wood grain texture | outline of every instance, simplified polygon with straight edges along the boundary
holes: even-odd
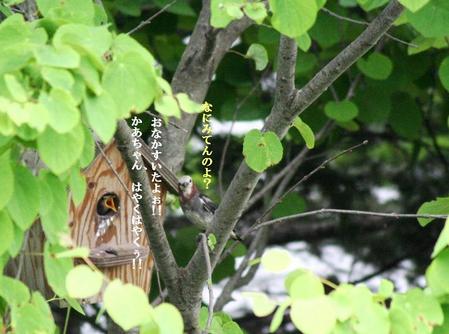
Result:
[[[133,202],[104,157],[100,153],[92,163],[83,173],[86,178],[87,190],[84,200],[76,207],[72,201],[69,210],[69,223],[72,238],[77,246],[88,247],[91,251],[91,260],[98,265],[104,274],[111,280],[117,278],[126,283],[131,283],[140,287],[149,293],[153,264],[153,259],[149,252],[149,242],[143,225],[140,233],[139,248],[140,255],[143,259],[140,270],[137,265],[133,270],[133,253],[136,248],[133,242],[137,235],[132,231]],[[112,224],[103,236],[96,236],[96,229],[101,218],[97,213],[97,204],[101,197],[108,193],[112,193],[118,196],[120,207],[117,215],[113,217]],[[127,168],[115,144],[111,143],[104,148],[105,155],[111,162],[130,194],[132,185]]]

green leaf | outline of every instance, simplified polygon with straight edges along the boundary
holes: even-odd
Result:
[[[252,307],[254,314],[258,317],[263,317],[267,316],[273,312],[276,306],[276,303],[268,297],[265,293],[257,292],[244,292],[243,291],[242,296],[250,299],[251,301]]]
[[[73,168],[71,172],[70,179],[70,187],[73,201],[76,206],[80,204],[83,200],[86,193],[86,187],[87,189],[85,177],[81,174],[78,168]]]
[[[389,316],[391,324],[391,334],[408,334],[415,333],[415,329],[413,324],[413,320],[407,312],[400,308],[392,308],[390,312]]]
[[[84,136],[83,127],[79,124],[69,132],[64,134],[60,134],[48,127],[43,134],[39,137],[37,142],[40,155],[45,164],[56,174],[61,174],[73,166],[80,157],[83,151]]]
[[[243,147],[243,155],[245,156],[245,160],[249,167],[257,172],[262,172],[267,168],[280,162],[283,154],[283,148],[279,139],[275,133],[271,132],[262,133],[260,130],[254,129],[245,135]]]
[[[94,139],[90,131],[87,127],[83,127],[84,135],[84,141],[83,150],[80,159],[80,167],[83,168],[87,167],[92,161],[94,159],[95,155],[95,144]]]
[[[449,245],[449,217],[445,222],[444,226],[434,247],[432,254],[432,258],[436,257],[439,253]]]
[[[274,208],[272,212],[272,216],[274,219],[292,215],[299,213],[304,212],[306,208],[306,204],[303,197],[300,196],[296,193],[290,193],[278,204]]]
[[[30,299],[30,295],[28,287],[24,284],[18,280],[8,277],[4,276],[0,276],[0,295],[8,304],[13,305],[20,305],[26,303]]]
[[[66,289],[70,297],[77,298],[77,299],[86,298],[96,295],[100,290],[103,284],[103,275],[99,272],[93,270],[86,265],[78,265],[70,270],[66,277]]]
[[[260,2],[249,2],[244,5],[243,10],[246,15],[257,23],[261,24],[267,16],[267,12],[266,8],[264,4]]]
[[[29,99],[28,98],[27,94],[24,88],[17,78],[16,76],[9,74],[5,74],[4,77],[5,82],[9,92],[14,99],[18,102],[25,102]]]
[[[378,293],[382,298],[386,299],[391,297],[394,291],[394,286],[392,282],[386,279],[382,279],[380,285]]]
[[[434,332],[433,330],[432,334],[444,334],[449,333],[449,305],[447,304],[443,304],[442,307],[443,307],[444,317],[444,323],[440,326],[435,327]]]
[[[39,187],[41,203],[40,204],[40,218],[45,235],[48,240],[53,243],[60,243],[62,239],[69,234],[68,223],[68,202],[66,188],[65,184],[59,180],[56,176],[48,172],[42,171],[40,175],[40,189]]]
[[[98,71],[89,59],[85,57],[81,57],[80,67],[76,70],[79,75],[83,78],[86,85],[89,89],[97,95],[102,94],[103,90],[100,81],[100,74]]]
[[[295,39],[298,46],[302,51],[306,52],[309,50],[312,43],[312,41],[308,33],[305,33],[299,36]]]
[[[80,58],[79,54],[70,47],[65,45],[63,45],[58,48],[56,48],[50,45],[43,45],[33,49],[34,55],[38,64],[42,66],[49,66],[61,68],[77,68],[80,64]]]
[[[216,28],[225,28],[231,21],[235,20],[235,16],[230,15],[228,8],[233,6],[237,6],[239,7],[244,5],[244,0],[211,0],[211,25]],[[232,10],[231,13],[232,15]]]
[[[212,251],[215,249],[215,246],[217,242],[216,236],[212,233],[211,232],[208,236],[207,242],[208,244],[209,249]]]
[[[44,67],[41,71],[42,77],[54,88],[58,88],[65,91],[69,92],[71,91],[75,81],[72,74],[68,70],[49,67]],[[75,104],[75,101],[72,102]]]
[[[70,22],[77,23],[81,23],[89,25],[92,25],[94,21],[94,11],[93,2],[89,0],[66,0],[62,1],[56,0],[36,0],[37,5],[39,10],[43,16],[53,19],[61,19]]]
[[[13,240],[9,248],[9,253],[12,257],[16,257],[19,253],[21,251],[24,238],[24,233],[18,226],[13,224],[13,231],[14,235]]]
[[[240,19],[243,17],[243,13],[241,9],[241,5],[237,4],[230,3],[230,4],[225,5],[226,11],[226,13],[234,19]]]
[[[409,12],[406,13],[409,22],[415,29],[425,37],[444,37],[449,35],[449,26],[447,23],[449,20],[449,2],[445,0],[431,0],[422,8],[415,13]]]
[[[388,2],[388,0],[356,0],[365,11],[369,11],[379,7],[382,6]]]
[[[39,98],[39,102],[49,111],[49,124],[54,130],[60,134],[64,134],[74,130],[80,120],[80,114],[75,102],[72,97],[67,91],[59,89],[52,89],[49,95],[44,92],[42,92]]]
[[[416,12],[429,2],[431,0],[399,0],[399,1],[401,4],[412,12]]]
[[[254,43],[255,44],[251,44],[247,51],[246,56],[247,58],[255,60],[254,61],[256,66],[256,70],[260,71],[264,69],[267,66],[268,62],[268,55],[266,49],[262,45]]]
[[[104,293],[103,302],[106,309],[111,318],[120,326],[125,330],[129,330],[134,327],[145,324],[151,316],[152,310],[145,292],[140,288],[134,285],[128,284],[124,284],[118,280],[113,280],[107,287]]]
[[[0,155],[0,183],[2,188],[0,192],[0,210],[4,208],[9,201],[13,194],[14,188],[14,175],[13,171],[11,167],[10,156],[10,152],[9,150]]]
[[[177,100],[171,95],[163,95],[161,96],[155,100],[155,109],[162,115],[167,117],[171,117],[173,116],[179,118],[180,118],[181,114],[181,112],[179,108]]]
[[[184,333],[184,325],[182,317],[179,311],[172,305],[167,303],[163,303],[159,305],[154,309],[154,318],[158,324],[159,330],[158,334],[180,334]]]
[[[7,206],[11,217],[18,226],[24,231],[30,227],[36,218],[39,210],[39,185],[37,180],[29,170],[23,166],[17,165],[14,172],[15,176],[14,177],[15,182],[14,185],[14,192]]]
[[[390,59],[386,56],[377,52],[373,52],[366,58],[360,58],[357,63],[357,67],[363,74],[372,79],[379,80],[384,80],[388,78],[392,72],[393,68],[393,64]]]
[[[336,314],[335,307],[330,298],[325,296],[315,298],[306,300],[298,300],[293,302],[291,308],[290,316],[295,327],[307,334],[329,334],[336,324]]]
[[[107,26],[94,27],[81,24],[67,24],[60,27],[56,32],[53,38],[53,43],[56,48],[60,48],[66,46],[70,46],[80,53],[85,53],[98,69],[103,69],[105,61],[104,57],[110,50],[112,43],[112,35],[108,30]],[[84,1],[88,1],[92,3],[90,0],[81,0]],[[74,2],[78,0],[70,0]]]
[[[118,107],[120,117],[125,117],[129,116],[131,112],[141,112],[147,109],[153,101],[158,89],[153,68],[149,66],[143,57],[138,53],[134,52],[130,52],[122,56],[119,60],[112,63],[107,66],[103,75],[103,86],[111,95],[115,100]],[[128,94],[122,94],[125,90]]]
[[[65,281],[67,275],[73,267],[73,260],[70,258],[56,258],[55,254],[67,250],[59,245],[50,245],[47,241],[44,248],[44,266],[46,278],[48,283],[54,292],[58,295],[62,297],[68,296]]]
[[[278,248],[266,250],[261,258],[261,263],[266,271],[270,272],[279,273],[284,271],[288,269],[292,262],[291,254],[286,250]]]
[[[391,308],[399,308],[403,310],[411,316],[415,328],[420,328],[426,329],[426,333],[430,333],[429,326],[441,325],[444,319],[440,303],[438,301],[435,297],[417,288],[414,288],[403,294],[396,294],[393,298]]]
[[[11,314],[11,320],[16,333],[54,333],[56,329],[50,307],[42,295],[38,291],[32,293],[31,302],[19,307],[13,307]]]
[[[449,57],[446,57],[441,63],[441,64],[439,68],[439,77],[444,88],[448,91],[449,91]]]
[[[294,38],[306,33],[313,25],[316,19],[318,9],[315,1],[291,0],[268,0],[273,13],[272,22],[273,27],[283,34],[289,37]]]
[[[292,302],[290,298],[287,298],[276,310],[275,314],[273,316],[269,329],[270,333],[272,333],[276,332],[282,323],[284,318],[284,316],[286,309],[290,306]]]
[[[315,145],[315,137],[312,129],[304,122],[302,120],[300,117],[297,117],[292,125],[297,129],[304,140],[308,149],[313,149]]]
[[[288,292],[291,298],[298,299],[306,299],[315,298],[324,295],[324,288],[322,283],[320,279],[310,271],[306,270],[299,269],[292,272],[288,275],[285,281],[285,285]]]
[[[0,211],[0,255],[1,255],[8,250],[12,243],[14,238],[14,229],[13,224],[8,214],[4,211]]]
[[[106,90],[100,96],[86,96],[84,100],[83,109],[86,115],[89,124],[103,142],[106,144],[111,140],[116,130],[118,114],[117,106],[114,100]]]
[[[427,283],[431,290],[433,295],[437,296],[441,296],[449,294],[449,281],[447,278],[449,274],[449,249],[445,249],[440,252],[427,269],[426,272],[426,277]]]
[[[199,104],[193,101],[189,98],[187,94],[183,93],[179,93],[175,95],[181,110],[187,113],[199,113],[203,110],[201,104]]]
[[[348,122],[352,120],[357,116],[359,112],[357,106],[353,102],[346,100],[338,102],[332,101],[327,102],[325,106],[325,114],[330,118],[335,120],[339,122]]]
[[[390,334],[390,325],[389,318],[387,310],[383,307],[376,303],[371,302],[367,304],[362,308],[357,309],[355,312],[358,320],[358,322],[353,326],[357,333],[367,333],[386,334]]]

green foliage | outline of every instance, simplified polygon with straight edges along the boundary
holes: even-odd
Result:
[[[105,308],[113,320],[125,330],[129,330],[134,327],[143,325],[149,321],[147,320],[152,318],[152,309],[148,302],[147,297],[143,290],[131,284],[123,284],[120,280],[115,280],[106,287],[103,299]]]
[[[87,298],[96,295],[100,290],[103,284],[103,275],[99,272],[93,270],[86,265],[80,265],[75,267],[70,270],[66,277],[66,289],[70,297],[81,299],[82,298]]]
[[[362,58],[357,61],[357,66],[360,71],[368,77],[377,80],[383,80],[387,79],[390,75],[393,69],[393,64],[390,59],[386,56],[382,54],[377,52],[372,52],[366,59]]]
[[[231,317],[223,312],[217,312],[213,314],[211,326],[208,333],[211,334],[244,334],[237,323],[233,321]],[[203,331],[206,327],[207,321],[209,315],[207,307],[202,307],[200,311],[199,320],[200,327]]]
[[[449,90],[449,57],[446,57],[442,62],[439,69],[439,77],[444,87],[448,92]]]
[[[423,203],[418,210],[417,214],[421,214],[426,215],[426,214],[433,215],[433,214],[438,215],[438,214],[445,215],[449,215],[449,197],[440,197],[435,200]],[[430,223],[433,219],[431,218],[418,218],[419,223],[423,226],[425,226]]]
[[[431,0],[399,0],[400,3],[405,7],[411,11],[414,12],[418,11],[420,9],[430,1]]]
[[[315,136],[312,129],[304,122],[302,120],[300,117],[297,117],[292,125],[297,129],[304,140],[308,149],[313,149],[315,145]]]
[[[251,303],[254,314],[258,317],[264,317],[272,313],[276,307],[276,302],[275,302],[268,297],[265,293],[259,292],[246,292],[242,293],[242,295],[247,298],[251,300]]]
[[[265,270],[276,273],[285,271],[290,265],[292,261],[292,259],[289,252],[283,249],[272,249],[265,251],[261,259],[261,263]]]
[[[348,122],[354,119],[358,115],[359,111],[356,104],[350,101],[344,100],[346,101],[335,102],[331,101],[326,104],[325,108],[325,112],[328,117],[335,120],[339,122]]]
[[[292,215],[303,212],[306,208],[306,204],[303,197],[300,196],[296,193],[291,193],[284,197],[284,198],[280,203],[275,206],[272,212],[272,218],[279,218]]]
[[[283,34],[293,38],[304,34],[312,27],[315,21],[318,9],[315,1],[287,0],[269,0],[270,7],[273,14],[272,20],[271,20],[273,27]]]
[[[432,254],[432,258],[436,257],[439,253],[449,245],[449,219],[446,219],[446,221],[438,239],[434,247],[433,253]]]
[[[252,44],[249,48],[246,54],[246,57],[254,60],[256,66],[256,70],[260,71],[264,69],[267,66],[268,62],[268,55],[266,50],[262,45],[258,44]]]
[[[243,148],[243,153],[245,160],[249,167],[259,173],[263,171],[267,168],[280,162],[283,154],[283,148],[279,139],[275,133],[271,132],[262,133],[260,130],[252,129],[245,137]]]
[[[407,18],[411,25],[421,34],[425,37],[443,37],[449,35],[449,27],[447,23],[449,19],[449,3],[444,0],[430,0],[427,4],[415,13],[409,12],[407,14]]]

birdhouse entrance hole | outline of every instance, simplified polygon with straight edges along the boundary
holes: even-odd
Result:
[[[112,216],[117,215],[120,209],[120,200],[118,196],[118,195],[112,192],[109,192],[101,196],[97,202],[96,210],[98,215],[103,216]]]

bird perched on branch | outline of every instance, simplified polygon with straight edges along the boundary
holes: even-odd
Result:
[[[209,198],[203,194],[201,194],[190,176],[182,176],[178,181],[181,207],[187,219],[204,232],[212,222],[214,214],[217,207],[215,203]],[[240,237],[233,230],[231,233],[231,238],[242,241]]]

